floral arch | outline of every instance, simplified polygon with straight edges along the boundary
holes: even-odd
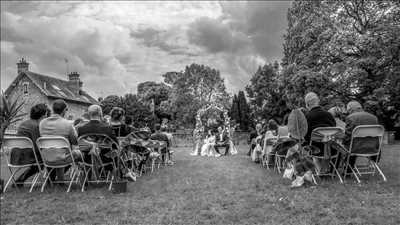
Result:
[[[211,109],[213,109],[222,112],[223,121],[223,125],[230,130],[230,118],[228,114],[228,110],[220,104],[216,103],[212,103],[204,106],[197,111],[196,119],[195,136],[200,136],[204,133],[205,129],[205,125],[203,124],[202,117],[205,113]]]

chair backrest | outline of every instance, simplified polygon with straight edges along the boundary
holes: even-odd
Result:
[[[4,137],[2,145],[3,151],[5,154],[9,154],[9,157],[6,157],[7,163],[10,165],[16,165],[20,166],[24,164],[25,163],[21,163],[15,164],[11,158],[13,156],[13,152],[17,149],[23,149],[27,151],[32,151],[35,158],[36,163],[39,164],[39,158],[36,154],[32,140],[27,137],[17,136],[19,137]]]
[[[369,149],[364,151],[369,151],[369,152],[365,154],[372,153],[371,148],[375,153],[379,153],[381,150],[382,142],[384,134],[384,127],[380,125],[362,125],[355,127],[352,133],[352,136],[350,146],[350,152],[358,151],[358,148]],[[356,143],[355,145],[356,139],[363,139]],[[371,138],[375,138],[376,139],[372,139],[372,141]],[[368,138],[370,138],[370,139],[369,141]],[[375,142],[377,141],[378,143]],[[371,146],[374,145],[376,146]]]
[[[339,140],[343,138],[344,136],[344,130],[340,127],[318,127],[313,130],[311,134],[311,142],[315,141],[316,142],[326,142],[334,140]]]
[[[112,138],[104,134],[93,133],[89,133],[81,136],[78,139],[78,145],[80,150],[83,151],[88,150],[94,147],[95,152],[98,160],[102,163],[104,163],[103,162],[100,156],[114,150],[120,151],[120,147],[119,143],[115,142]]]
[[[278,128],[278,132],[277,136],[280,137],[288,137],[289,135],[288,127],[286,126],[279,126]]]
[[[71,162],[63,162],[63,160],[65,160],[68,155],[71,157],[72,164],[75,164],[74,158],[72,154],[71,146],[69,142],[65,137],[59,136],[46,136],[38,138],[36,142],[40,153],[44,164],[49,167],[49,163],[52,164],[62,165],[71,164]]]

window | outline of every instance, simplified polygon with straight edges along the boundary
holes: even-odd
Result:
[[[28,94],[28,87],[29,83],[28,82],[24,82],[23,85],[23,92],[24,94]]]

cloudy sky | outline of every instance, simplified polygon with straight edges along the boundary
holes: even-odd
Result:
[[[70,71],[79,71],[86,90],[96,97],[111,94],[122,94],[136,91],[137,84],[144,81],[162,81],[161,75],[166,72],[183,70],[185,66],[193,63],[204,64],[220,70],[229,92],[233,93],[244,88],[259,65],[281,59],[283,35],[287,26],[286,11],[290,5],[289,1],[277,2],[216,2],[196,1],[178,2],[149,2],[145,1],[131,2],[114,1],[110,2],[47,2],[43,1],[33,2],[7,2],[1,1],[1,87],[3,91],[16,76],[16,62],[22,55],[29,61],[31,71],[66,79],[66,60],[67,58]]]

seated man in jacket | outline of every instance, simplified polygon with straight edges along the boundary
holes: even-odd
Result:
[[[364,111],[360,103],[356,101],[352,101],[347,104],[347,110],[349,114],[346,118],[346,122],[345,137],[343,143],[349,149],[351,140],[352,133],[355,127],[361,125],[377,125],[378,121],[377,117],[369,113]],[[372,153],[376,151],[379,147],[379,141],[377,137],[367,137],[363,138],[358,138],[353,140],[353,147],[352,152]],[[353,167],[356,161],[356,156],[352,156],[349,160],[349,165]],[[376,157],[371,157],[371,160],[376,160]]]
[[[65,115],[68,110],[67,104],[64,100],[58,99],[53,102],[52,108],[53,114],[49,117],[42,120],[39,125],[40,136],[61,136],[66,138],[72,146],[77,145],[77,134],[75,129],[70,121],[64,118]],[[70,161],[72,157],[76,160],[81,160],[81,154],[79,150],[73,150],[71,155],[73,156],[65,155],[65,150],[59,149],[53,149],[50,151],[45,152],[49,157],[55,159],[51,163],[63,162]],[[58,180],[64,180],[64,168],[54,170],[56,171]],[[51,175],[52,180],[54,180],[55,173]],[[65,169],[68,170],[69,167]]]
[[[21,123],[17,129],[17,135],[27,137],[31,139],[33,143],[34,147],[34,151],[35,151],[38,158],[39,162],[41,162],[40,154],[37,148],[36,141],[40,136],[39,129],[39,125],[40,121],[50,115],[50,110],[46,104],[37,104],[31,108],[30,113],[30,119],[25,121]],[[20,151],[13,151],[11,158],[12,164],[27,163],[35,163],[36,161],[35,156],[32,151],[27,151],[23,149]],[[21,186],[23,185],[22,183],[26,181],[30,177],[39,172],[38,166],[31,166],[26,170],[17,178],[16,182]],[[16,153],[16,155],[13,154]]]
[[[118,140],[113,131],[110,125],[102,121],[102,108],[98,105],[92,105],[88,107],[89,122],[77,128],[77,130],[80,137],[87,134],[101,134],[105,135],[109,137],[118,145]],[[112,149],[100,149],[100,157],[103,163],[107,163],[113,160],[105,155]],[[136,179],[134,174],[125,168],[123,172],[124,176],[134,180]],[[85,153],[85,161],[90,163],[91,160],[89,155]],[[104,168],[107,170],[112,170],[112,166]]]
[[[312,131],[316,128],[321,127],[334,127],[336,126],[336,122],[332,114],[325,110],[319,105],[320,101],[318,95],[313,92],[309,92],[305,97],[305,102],[306,106],[309,111],[308,112],[305,116],[307,120],[308,128],[307,132],[305,136],[305,143],[308,144],[310,143],[311,135]]]

